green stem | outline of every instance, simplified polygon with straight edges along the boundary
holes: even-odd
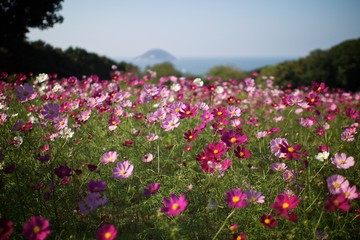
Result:
[[[316,239],[316,231],[318,227],[324,212],[325,211],[321,211],[321,214],[318,220],[314,230],[314,239]]]
[[[235,213],[236,209],[237,208],[234,208],[227,217],[224,221],[222,225],[218,231],[212,239],[213,240],[215,240],[219,234],[226,224],[227,220]]]

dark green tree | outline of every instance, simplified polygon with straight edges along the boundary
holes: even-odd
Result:
[[[0,13],[1,31],[0,46],[8,48],[25,41],[26,35],[29,31],[29,28],[36,28],[45,29],[51,27],[57,23],[62,23],[63,17],[57,13],[62,9],[61,2],[64,0],[0,0]]]

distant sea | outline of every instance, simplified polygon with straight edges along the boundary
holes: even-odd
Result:
[[[176,60],[170,61],[174,66],[175,68],[179,70],[183,73],[188,73],[196,75],[203,75],[207,73],[212,67],[220,65],[230,66],[242,70],[247,71],[251,71],[262,67],[277,64],[289,60],[295,60],[299,57],[184,57],[182,58],[177,58]],[[138,66],[143,70],[149,66],[160,63],[162,63],[158,61],[146,60],[136,60],[133,58],[115,58],[116,61],[126,61]]]

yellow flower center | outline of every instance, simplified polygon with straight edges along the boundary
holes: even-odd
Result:
[[[186,114],[189,115],[191,114],[191,111],[186,111]]]
[[[179,204],[175,203],[174,203],[172,207],[173,210],[178,210],[180,208]]]
[[[188,138],[191,139],[194,137],[190,135]]]
[[[333,184],[334,188],[339,188],[340,186],[340,184],[336,182]]]
[[[230,140],[231,143],[235,143],[236,142],[236,138],[234,137],[233,136]]]
[[[333,202],[333,203],[335,206],[339,206],[339,203],[337,199],[336,198]]]
[[[290,206],[289,205],[286,201],[285,203],[283,203],[282,207],[284,208],[282,209],[286,209]]]
[[[256,201],[257,197],[256,196],[252,196],[252,199],[251,197],[252,201]]]
[[[216,148],[213,152],[215,154],[217,154],[219,152]]]
[[[241,157],[243,157],[245,154],[242,152],[240,152],[239,155]]]
[[[287,151],[291,153],[294,152],[294,148],[292,147],[290,147],[286,150],[289,150]]]
[[[220,110],[217,114],[218,114],[218,116],[222,115],[223,114]]]
[[[126,170],[122,170],[121,173],[123,175],[124,175],[128,172]]]
[[[342,166],[343,164],[344,166],[345,162],[344,160],[340,160],[339,164],[340,163]]]
[[[270,224],[271,220],[270,222],[270,219],[266,218],[264,221],[265,224]]]
[[[345,192],[345,196],[347,199],[350,195],[350,193],[349,192]]]
[[[240,201],[240,198],[238,196],[234,196],[232,199],[232,202],[236,203]]]
[[[109,239],[111,236],[111,232],[106,232],[104,236],[106,238],[104,239]]]
[[[39,226],[35,226],[33,229],[33,231],[35,234],[39,233],[41,229],[40,228]]]

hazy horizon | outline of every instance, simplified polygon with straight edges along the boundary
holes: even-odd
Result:
[[[360,29],[357,25],[360,21],[360,1],[354,0],[341,1],[335,0],[309,0],[297,1],[277,0],[267,1],[255,0],[251,1],[243,0],[212,1],[208,0],[191,0],[177,1],[153,0],[119,1],[114,0],[100,1],[74,1],[66,0],[62,3],[63,9],[59,12],[64,18],[64,22],[46,30],[31,29],[27,36],[30,41],[42,40],[56,47],[64,49],[71,47],[79,47],[91,52],[114,59],[120,57],[136,57],[151,49],[158,48],[163,49],[177,57],[292,57],[304,57],[312,51],[318,49],[325,50],[346,40],[360,38]]]

